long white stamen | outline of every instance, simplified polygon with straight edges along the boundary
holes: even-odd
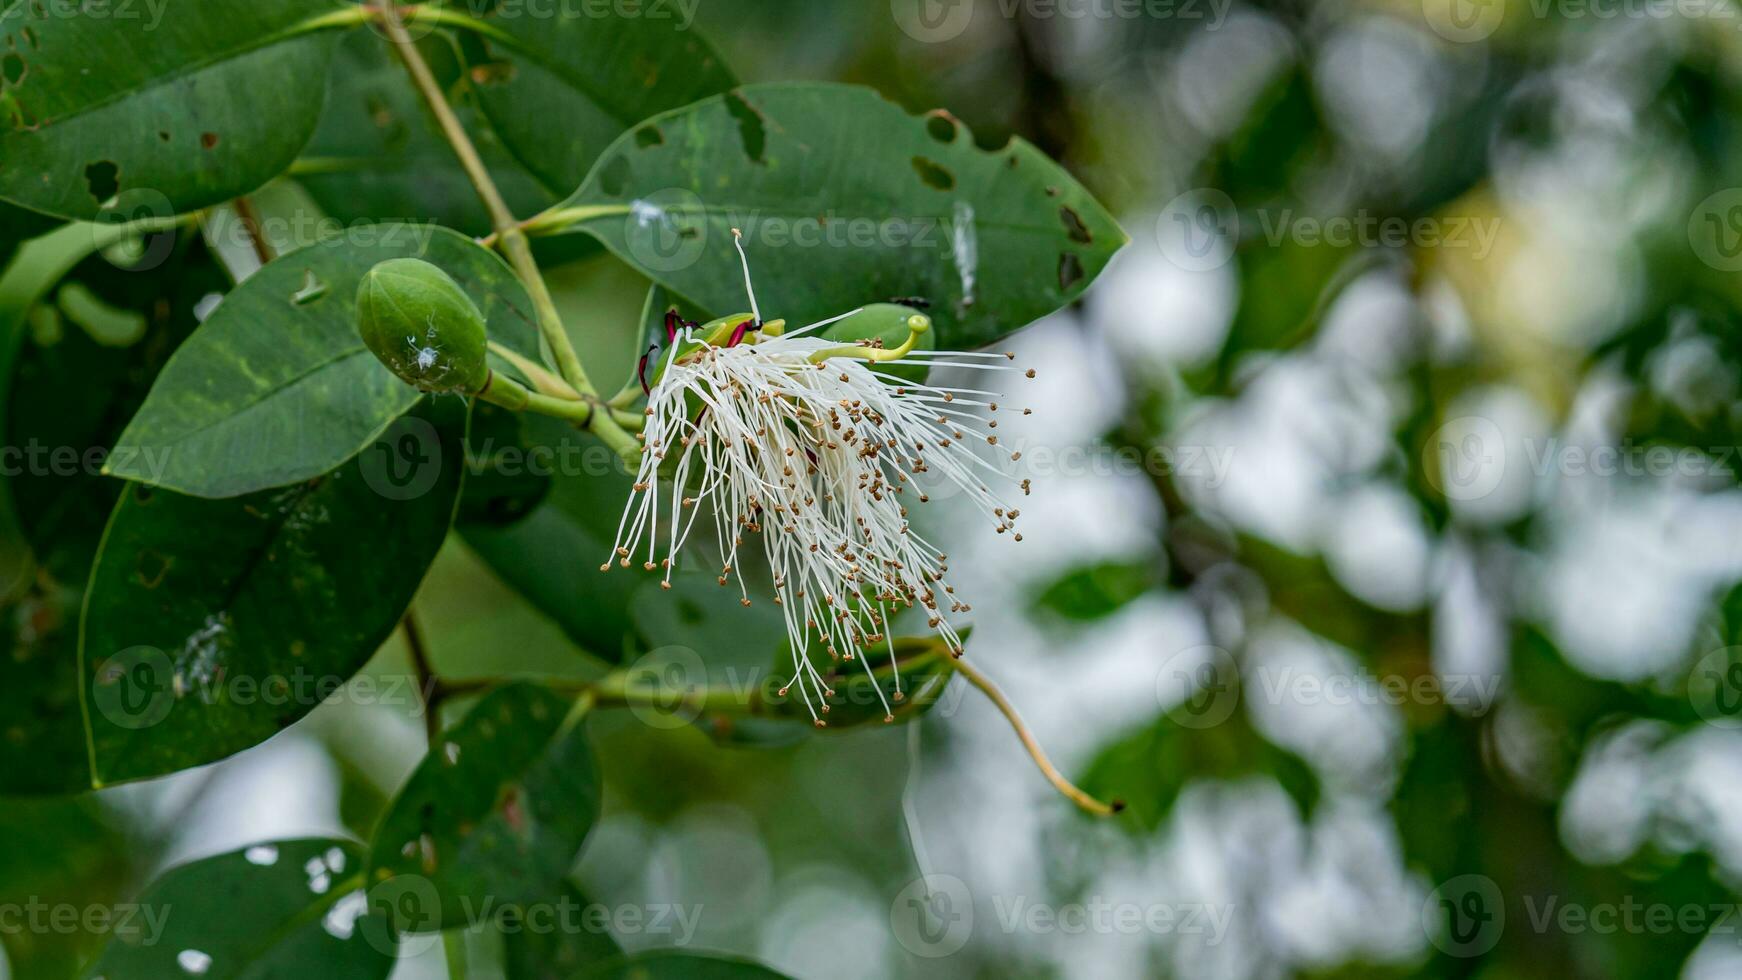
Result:
[[[977,410],[996,410],[993,391],[929,386],[888,377],[877,363],[838,354],[842,345],[814,333],[852,312],[780,335],[758,334],[733,347],[700,345],[670,363],[648,397],[643,456],[606,568],[645,551],[644,566],[660,569],[667,584],[705,509],[713,525],[720,558],[719,585],[735,584],[744,603],[752,601],[742,573],[741,551],[754,532],[773,575],[773,592],[792,646],[793,673],[785,688],[795,687],[818,725],[833,693],[810,653],[814,643],[833,659],[862,658],[880,640],[888,645],[896,702],[904,697],[893,637],[893,615],[919,606],[949,652],[960,653],[962,640],[950,617],[970,611],[947,583],[948,557],[908,525],[906,503],[926,500],[919,478],[952,484],[1002,532],[1013,529],[1018,514],[987,486],[993,480],[1019,481],[981,455],[996,425]],[[1007,370],[971,361],[988,355],[926,352],[925,366]],[[761,322],[740,237],[735,233],[754,317]],[[889,717],[894,713],[868,658],[863,665]],[[675,481],[668,493],[658,489],[662,472]]]
[[[742,232],[738,229],[733,227],[732,231],[735,245],[740,256],[748,296],[753,316],[757,324],[761,324],[762,322],[753,287],[746,254],[742,245]]]

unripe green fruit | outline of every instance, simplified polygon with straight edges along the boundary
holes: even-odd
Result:
[[[825,339],[845,343],[881,340],[883,349],[892,351],[901,348],[916,330],[921,331],[913,347],[920,350],[936,350],[936,337],[929,316],[911,307],[897,304],[880,303],[870,305],[825,329],[822,334]],[[925,364],[876,364],[877,371],[917,383],[924,382],[929,369]]]
[[[437,393],[475,393],[483,389],[491,376],[487,361],[487,330],[484,316],[463,289],[439,267],[415,258],[397,258],[379,263],[362,278],[357,297],[358,330],[367,348],[400,379],[422,391]]]

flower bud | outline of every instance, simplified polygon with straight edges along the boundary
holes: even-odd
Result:
[[[472,394],[484,388],[489,379],[486,324],[483,315],[462,288],[441,269],[420,259],[400,258],[382,262],[371,269],[360,283],[357,299],[358,330],[367,348],[400,379],[424,392]]]
[[[897,304],[880,303],[867,306],[852,315],[833,324],[821,333],[825,339],[846,343],[870,342],[888,351],[900,350],[912,340],[912,347],[921,350],[936,350],[936,339],[929,316],[911,307]],[[876,365],[879,372],[923,384],[929,369],[927,365],[885,363]]]

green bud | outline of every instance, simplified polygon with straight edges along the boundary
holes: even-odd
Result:
[[[845,343],[880,340],[883,350],[894,351],[900,349],[917,333],[914,348],[922,350],[936,350],[936,339],[930,319],[926,314],[911,307],[897,304],[880,303],[867,306],[856,313],[826,328],[822,334],[824,339]],[[879,371],[917,383],[924,383],[929,368],[921,364],[886,364],[875,365]]]
[[[441,269],[420,259],[400,258],[382,262],[371,269],[360,283],[357,299],[358,330],[367,348],[400,379],[424,392],[472,394],[483,389],[491,376],[487,361],[487,330],[483,315],[462,288]]]

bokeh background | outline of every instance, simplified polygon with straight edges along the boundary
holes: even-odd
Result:
[[[867,83],[914,110],[946,106],[988,146],[1021,135],[1064,163],[1118,215],[1133,240],[1081,303],[1029,328],[1012,343],[1041,372],[1019,394],[1036,411],[1016,433],[1034,483],[1020,546],[938,505],[928,517],[977,613],[969,657],[1005,686],[1061,769],[1128,810],[1108,821],[1086,817],[1049,790],[998,713],[959,682],[923,723],[763,748],[719,748],[701,731],[621,714],[592,722],[608,779],[605,815],[573,877],[607,907],[700,906],[692,945],[748,954],[800,978],[1742,977],[1742,497],[1736,478],[1742,408],[1742,11],[1720,0],[1370,0],[1366,2],[1039,0],[698,0],[695,23],[747,80],[824,79]],[[414,705],[341,698],[281,737],[216,766],[79,800],[0,805],[0,896],[122,901],[164,866],[278,836],[363,835],[425,748]],[[416,605],[444,673],[597,673],[601,668],[502,583],[457,536],[441,556]],[[631,352],[608,325],[637,317],[646,283],[597,253],[555,272],[569,322],[589,355],[626,369]],[[652,592],[631,603],[643,631],[729,662],[733,635],[696,629]],[[13,977],[55,976],[88,939],[3,935]],[[403,978],[444,976],[440,948],[401,964]],[[270,191],[306,214],[321,195],[290,180]],[[395,639],[370,671],[403,677],[406,651]],[[619,929],[626,948],[672,945],[674,935]],[[491,976],[491,936],[477,936],[475,976]]]

